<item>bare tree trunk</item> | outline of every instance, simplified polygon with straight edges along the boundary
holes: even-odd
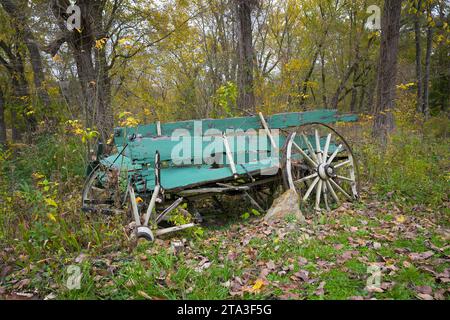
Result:
[[[327,99],[326,82],[325,65],[325,61],[324,54],[323,49],[320,55],[321,57],[321,71],[322,89],[322,96],[323,106],[324,108],[328,108],[327,103]]]
[[[252,113],[255,113],[255,102],[253,76],[253,47],[251,19],[251,13],[255,0],[237,0],[237,11],[239,23],[239,54],[238,77],[239,96],[238,97],[238,107],[242,110]]]
[[[6,145],[7,140],[6,133],[5,112],[4,111],[4,100],[2,88],[0,88],[0,146],[5,145]]]
[[[358,90],[354,83],[353,83],[351,91],[350,111],[351,112],[353,113],[356,112],[357,100],[358,94]]]
[[[416,66],[417,88],[417,101],[416,108],[417,112],[421,112],[423,103],[422,94],[422,64],[421,54],[420,31],[420,22],[419,20],[422,0],[418,0],[417,11],[414,18],[415,41],[416,53]]]
[[[400,19],[401,11],[401,6],[402,0],[385,0],[384,9],[381,24],[381,40],[378,66],[377,85],[377,96],[374,111],[375,118],[373,125],[373,135],[377,137],[382,144],[386,144],[388,135],[394,128],[394,120],[392,111],[395,106],[395,96],[398,52],[399,44]]]
[[[423,96],[423,100],[422,111],[425,116],[426,120],[428,118],[430,113],[429,108],[429,89],[430,67],[431,60],[432,40],[432,36],[433,38],[432,31],[433,31],[431,26],[427,26],[427,45],[426,49],[425,66],[424,87]]]
[[[309,69],[303,81],[299,83],[299,87],[301,87],[301,90],[299,90],[300,96],[300,107],[304,108],[303,107],[305,103],[306,99],[305,97],[307,92],[308,87],[308,83],[311,77],[315,67],[316,61],[321,50],[322,43],[320,43],[319,46],[314,55]]]
[[[106,37],[103,27],[103,13],[105,1],[96,1],[80,0],[76,2],[80,9],[82,18],[81,21],[81,33],[76,30],[68,31],[65,24],[65,11],[70,2],[64,0],[52,0],[52,9],[55,16],[58,20],[58,24],[64,36],[60,39],[56,40],[54,45],[50,45],[48,51],[55,55],[62,43],[67,42],[73,54],[76,63],[79,82],[82,90],[83,102],[85,111],[86,125],[91,128],[96,127],[100,133],[102,141],[107,141],[112,130],[113,126],[113,119],[111,107],[111,97],[109,69],[106,59],[106,54],[104,48],[95,48],[95,41]]]

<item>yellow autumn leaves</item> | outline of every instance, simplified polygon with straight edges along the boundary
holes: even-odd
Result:
[[[49,220],[53,222],[57,222],[56,214],[57,214],[58,203],[55,201],[57,194],[57,189],[58,183],[48,181],[42,173],[38,172],[33,172],[32,177],[39,191],[42,198],[42,210],[47,211],[46,216]]]
[[[131,112],[124,111],[126,112],[121,112],[119,115],[119,122],[120,126],[129,127],[134,127],[138,125],[139,125],[139,121],[136,117],[135,118]]]
[[[85,143],[92,140],[99,135],[99,132],[90,128],[83,128],[83,126],[80,122],[79,120],[70,120],[66,121],[66,130],[80,137],[83,143]]]

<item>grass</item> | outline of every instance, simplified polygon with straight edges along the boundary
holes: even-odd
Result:
[[[307,225],[299,226],[292,216],[273,228],[263,224],[260,217],[251,214],[243,216],[250,208],[243,208],[203,230],[203,234],[195,236],[190,232],[182,232],[168,238],[151,243],[129,241],[125,227],[130,219],[121,216],[111,217],[87,215],[79,211],[80,193],[84,162],[78,155],[83,147],[70,137],[56,136],[42,138],[37,145],[10,152],[0,151],[0,246],[0,270],[4,277],[0,279],[0,296],[11,298],[18,292],[30,292],[41,299],[50,294],[59,299],[269,299],[277,298],[308,299],[348,299],[354,297],[385,299],[417,299],[417,286],[430,286],[434,293],[441,293],[448,299],[448,284],[437,275],[449,268],[448,209],[448,173],[450,154],[447,138],[410,131],[399,131],[381,157],[377,146],[362,138],[355,151],[361,160],[363,182],[362,201],[339,209],[319,218],[310,216]],[[383,292],[369,292],[366,287],[368,265],[381,264]],[[67,273],[70,266],[79,267],[82,274],[80,288],[69,290],[66,285],[74,274]],[[171,252],[170,243],[173,238],[186,239],[186,250],[177,256]],[[422,260],[413,260],[410,253],[422,253],[432,250],[434,255]],[[307,279],[300,278],[306,273]]]

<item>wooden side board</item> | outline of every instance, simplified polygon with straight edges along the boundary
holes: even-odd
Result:
[[[207,134],[216,134],[228,131],[242,130],[243,131],[263,129],[259,116],[249,116],[247,117],[240,117],[220,119],[208,119],[181,121],[165,123],[160,125],[161,131],[161,136],[171,136],[174,134],[184,134],[188,133],[193,136],[199,136]],[[357,115],[338,115],[336,110],[324,109],[311,111],[275,114],[266,118],[267,123],[270,129],[280,129],[294,127],[313,122],[328,123],[332,123],[340,121],[348,122],[357,120]],[[133,136],[152,137],[157,137],[157,124],[153,123],[130,128],[120,127],[115,129],[115,142],[117,146],[122,146],[128,138]]]

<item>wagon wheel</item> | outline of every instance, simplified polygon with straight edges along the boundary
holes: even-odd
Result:
[[[101,213],[110,215],[120,213],[122,213],[122,208],[126,199],[126,193],[123,189],[123,184],[127,180],[121,178],[120,171],[116,168],[112,167],[108,167],[102,164],[98,164],[92,171],[85,182],[82,193],[82,210],[86,212],[97,213]]]
[[[329,210],[340,205],[344,201],[352,201],[358,199],[359,182],[357,165],[352,150],[344,138],[334,129],[324,124],[318,123],[311,123],[297,128],[289,133],[285,146],[283,166],[283,179],[284,187],[295,190],[302,198],[304,203],[314,203],[315,212],[324,209]]]

